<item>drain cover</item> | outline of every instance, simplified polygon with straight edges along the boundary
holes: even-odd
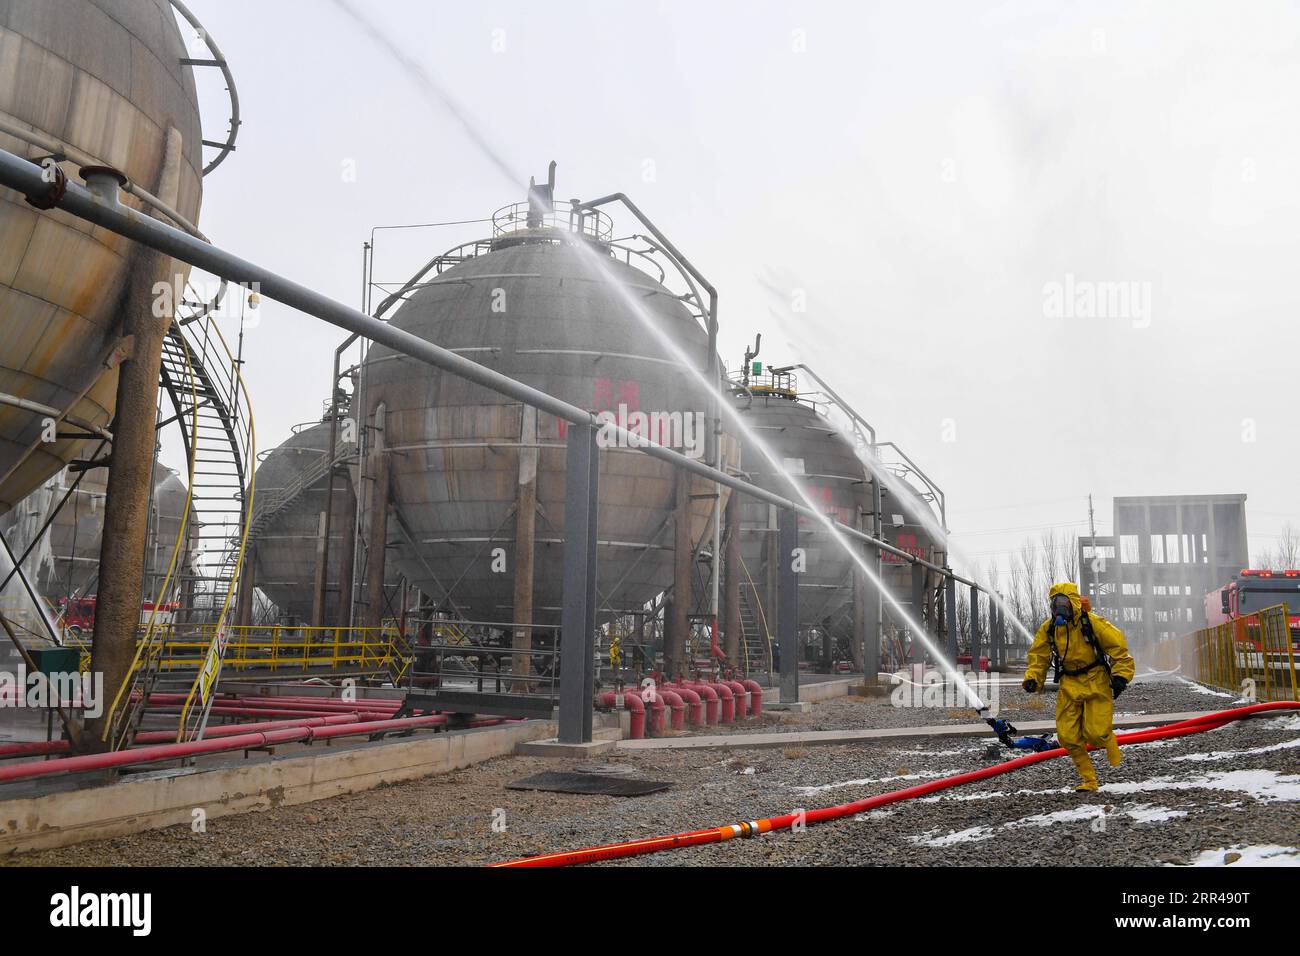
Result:
[[[555,792],[588,795],[640,796],[665,790],[672,786],[672,782],[649,781],[611,775],[607,773],[593,773],[549,771],[533,775],[507,784],[505,789]]]

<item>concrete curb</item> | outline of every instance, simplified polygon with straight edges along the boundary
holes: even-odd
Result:
[[[755,749],[845,744],[928,738],[977,738],[982,737],[996,743],[986,723],[875,729],[763,733],[627,740],[619,741],[614,748],[619,751],[706,750]],[[1202,711],[1120,717],[1115,719],[1114,726],[1119,729],[1163,725],[1201,716]],[[1055,730],[1054,720],[1016,722],[1017,729],[1023,733]]]
[[[304,751],[233,767],[164,770],[123,779],[107,785],[0,801],[0,855],[62,846],[191,822],[200,809],[207,820],[231,814],[305,803],[451,771],[511,753],[520,742],[557,734],[552,721],[524,721],[493,727],[429,734],[411,739],[370,743],[333,751]]]

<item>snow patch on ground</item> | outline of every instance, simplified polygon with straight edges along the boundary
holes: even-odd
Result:
[[[1205,695],[1233,699],[1237,695],[1221,691],[1211,689],[1189,679],[1180,676],[1176,678],[1194,692]]]
[[[1223,760],[1239,757],[1256,755],[1276,751],[1300,747],[1300,737],[1282,743],[1244,750],[1228,751],[1218,751],[1206,753],[1194,753],[1169,758],[1171,762],[1186,761],[1202,762]]]
[[[1105,783],[1099,789],[1107,793],[1122,794],[1168,790],[1205,789],[1245,794],[1263,802],[1300,800],[1300,775],[1284,774],[1270,770],[1261,769],[1209,773],[1201,776],[1181,779],[1170,777],[1156,777],[1144,781]]]
[[[896,812],[892,810],[877,809],[862,813],[856,814],[854,818],[854,822],[861,822],[876,821],[886,819],[892,816]]]
[[[937,803],[943,801],[975,801],[993,799],[999,797],[1003,797],[1008,794],[1004,791],[990,791],[992,792],[960,793],[943,794],[917,798],[916,803]]]
[[[865,778],[838,782],[822,785],[793,787],[792,789],[803,795],[811,795],[837,789],[881,783],[900,781],[931,779],[952,776],[963,771],[950,769],[939,771],[923,771],[880,778]]]
[[[933,757],[964,756],[984,747],[978,748],[969,748],[965,750],[916,750],[900,749],[892,750],[890,753],[896,756],[920,756]]]
[[[1143,823],[1165,822],[1169,820],[1189,816],[1189,811],[1175,810],[1165,807],[1142,804],[1137,804],[1123,809],[1125,814],[1136,822]]]
[[[1063,824],[1085,822],[1108,817],[1125,816],[1140,824],[1165,822],[1189,816],[1188,811],[1142,803],[1136,803],[1120,808],[1108,815],[1105,807],[1098,804],[1088,804],[1052,812],[1030,815],[995,826],[977,826],[958,831],[943,832],[941,828],[931,829],[908,838],[913,845],[935,848],[947,847],[959,843],[978,842],[994,838],[1004,831],[1027,827],[1047,827]]]
[[[1300,849],[1273,844],[1257,845],[1238,845],[1204,851],[1190,861],[1188,865],[1202,867],[1237,866],[1263,866],[1300,867]],[[1228,854],[1239,854],[1239,858],[1235,859],[1231,862],[1226,861]]]
[[[1278,717],[1263,721],[1261,725],[1271,729],[1300,731],[1300,711],[1286,716]]]

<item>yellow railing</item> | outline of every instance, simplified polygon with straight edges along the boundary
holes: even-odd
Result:
[[[262,627],[225,626],[227,641],[223,667],[239,673],[257,671],[288,675],[317,671],[346,671],[374,679],[383,678],[398,684],[412,664],[413,652],[407,641],[396,628],[322,628],[280,626]],[[204,664],[218,625],[161,625],[147,636],[140,634],[137,640],[155,642],[156,667],[163,671],[193,670]]]
[[[244,513],[240,522],[240,531],[232,545],[236,550],[233,556],[233,567],[203,664],[181,709],[177,738],[178,742],[201,736],[206,717],[224,660],[230,628],[225,625],[239,589],[245,585],[242,572],[247,553],[247,542],[255,501],[255,470],[251,464],[256,461],[256,441],[251,401],[240,368],[216,323],[209,318],[208,324],[222,353],[230,363],[232,383],[231,398],[237,403],[241,396],[246,429],[245,460],[249,465],[247,490],[243,494]]]
[[[1183,673],[1203,683],[1258,701],[1300,700],[1300,685],[1290,631],[1288,609],[1284,603],[1260,610],[1254,616],[1258,623],[1239,619],[1203,629],[1161,646],[1155,662],[1158,667],[1181,667]]]
[[[762,603],[759,597],[757,588],[742,557],[739,561],[742,571],[754,597],[754,605],[759,623],[762,629],[762,635],[765,639],[767,645],[769,668],[772,660],[771,634],[766,619]],[[746,674],[750,673],[750,663],[748,659],[748,642],[742,639],[746,656],[745,665]]]

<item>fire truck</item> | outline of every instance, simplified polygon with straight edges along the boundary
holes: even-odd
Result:
[[[1284,570],[1242,569],[1229,583],[1205,595],[1206,624],[1211,627],[1231,621],[1242,621],[1242,627],[1237,630],[1238,642],[1257,652],[1261,649],[1257,612],[1264,608],[1280,604],[1287,605],[1289,630],[1293,654],[1300,655],[1300,570],[1292,569]]]
[[[58,603],[59,611],[65,625],[74,635],[93,633],[97,598],[93,595],[88,597],[60,599]],[[174,602],[157,605],[157,614],[154,620],[156,626],[172,624],[180,604]],[[152,601],[142,602],[140,622],[141,626],[147,626],[155,607]]]

